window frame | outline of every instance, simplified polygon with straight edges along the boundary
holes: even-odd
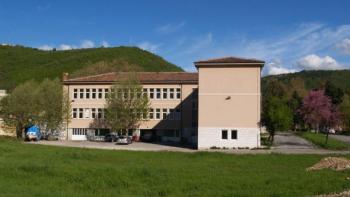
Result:
[[[221,132],[221,139],[224,140],[228,140],[228,129],[222,129]]]
[[[231,129],[231,139],[233,140],[237,140],[238,138],[238,130],[236,129]],[[233,134],[234,134],[234,135],[233,136]],[[233,138],[234,137],[236,138]]]

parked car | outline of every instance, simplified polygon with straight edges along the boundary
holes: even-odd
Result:
[[[132,137],[128,136],[119,136],[117,140],[117,144],[131,144],[132,142]]]
[[[26,140],[31,141],[37,141],[41,139],[41,134],[40,129],[39,127],[34,125],[35,126],[32,126],[26,129],[26,133],[25,138],[26,136]]]
[[[115,134],[107,134],[106,136],[105,134],[104,141],[107,142],[116,142],[118,138],[119,137]]]

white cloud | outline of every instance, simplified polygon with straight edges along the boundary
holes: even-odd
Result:
[[[38,49],[46,51],[49,51],[53,49],[53,47],[49,45],[41,45],[43,46],[39,46]]]
[[[62,44],[58,46],[57,49],[58,50],[71,50],[76,48],[74,45]]]
[[[335,59],[329,56],[321,57],[314,54],[310,54],[312,55],[308,55],[298,60],[297,63],[300,68],[306,70],[332,70],[343,69],[344,67],[338,63]]]
[[[170,23],[159,27],[157,28],[156,29],[157,32],[163,34],[169,34],[177,31],[184,27],[186,23],[184,20],[183,22],[176,24],[170,24]]]
[[[86,40],[82,41],[82,42],[80,46],[80,48],[91,48],[95,47],[95,45],[93,41],[89,40]]]
[[[148,41],[145,41],[137,45],[140,48],[144,50],[146,50],[154,53],[157,52],[157,51],[161,45],[162,44],[154,44]]]
[[[283,67],[280,59],[274,59],[270,62],[268,62],[264,68],[264,75],[274,75],[290,73],[297,72],[298,70],[290,68]]]
[[[109,47],[111,45],[106,41],[102,41],[101,46],[104,47]]]
[[[343,54],[350,55],[350,38],[345,38],[347,39],[344,39],[336,45],[336,48],[340,50]]]

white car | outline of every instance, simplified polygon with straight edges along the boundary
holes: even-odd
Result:
[[[117,140],[117,144],[127,144],[125,145],[130,144],[132,143],[132,138],[128,136],[119,136]]]

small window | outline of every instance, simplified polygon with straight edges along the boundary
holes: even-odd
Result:
[[[102,99],[103,93],[103,89],[98,89],[98,98],[101,99]]]
[[[99,120],[100,119],[102,118],[102,109],[100,108],[98,108],[98,116],[97,114]]]
[[[156,90],[156,97],[157,99],[161,99],[161,90],[162,89],[158,88]]]
[[[88,99],[90,98],[90,89],[86,89],[85,92],[85,98]]]
[[[222,139],[228,139],[228,131],[226,130],[222,130]]]
[[[168,90],[167,92],[168,89],[167,88],[163,88],[163,99],[167,99],[168,95]]]
[[[74,89],[73,98],[76,99],[78,98],[78,89]]]
[[[96,99],[96,89],[92,89],[92,99]]]
[[[77,108],[73,108],[73,114],[72,114],[74,119],[77,118]]]
[[[150,96],[149,94],[150,99],[154,99],[154,89],[152,88],[150,88]]]
[[[160,119],[160,113],[161,115],[160,111],[161,111],[158,107],[156,110],[156,119]]]
[[[83,108],[79,108],[79,118],[83,118],[83,113],[84,109]]]
[[[96,109],[94,108],[90,109],[92,110],[92,118],[95,119],[96,117]]]
[[[83,99],[84,97],[84,89],[80,89],[80,99]]]
[[[149,117],[150,119],[154,119],[154,110],[152,107],[149,111]]]
[[[162,115],[162,119],[165,119],[163,120],[167,119],[167,112],[168,110],[166,109],[167,108],[163,109],[162,113],[163,111]]]
[[[177,99],[181,99],[181,90],[182,89],[178,88],[176,90],[176,97]]]
[[[231,139],[237,139],[237,130],[231,130]]]
[[[171,87],[169,97],[170,99],[174,99],[174,89],[172,88]]]
[[[105,96],[105,98],[108,98],[109,90],[108,88],[105,88],[104,92]]]
[[[148,89],[147,88],[143,88],[143,95],[144,97],[148,97]]]

